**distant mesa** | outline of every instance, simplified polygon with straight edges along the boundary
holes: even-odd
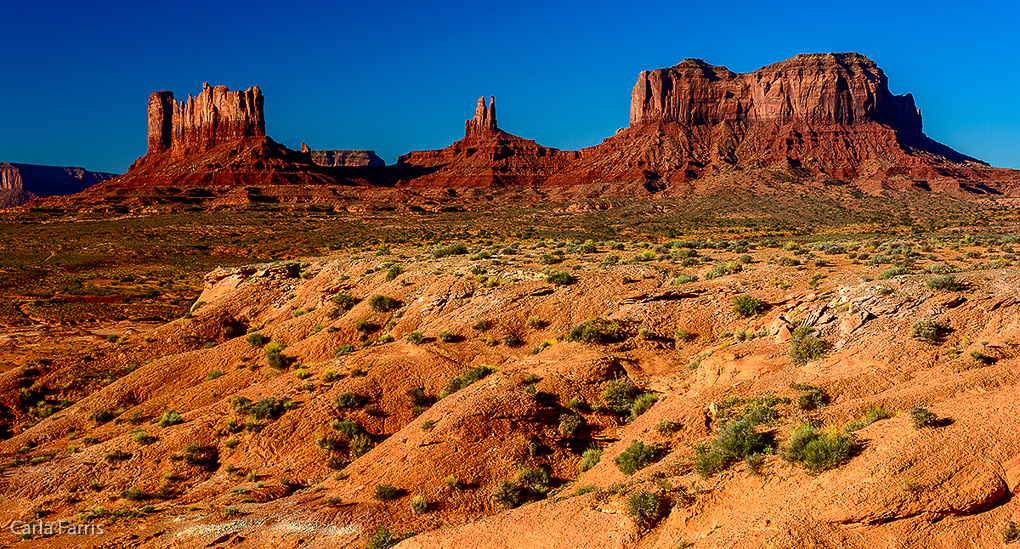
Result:
[[[266,136],[263,108],[264,99],[260,90],[256,85],[244,91],[230,92],[226,86],[211,86],[203,82],[203,91],[196,97],[188,96],[187,101],[177,102],[172,91],[161,91],[150,94],[148,106],[148,155],[168,152],[175,158],[207,151],[219,144],[251,138]]]
[[[995,168],[927,138],[912,95],[892,95],[884,72],[873,61],[858,53],[803,54],[742,75],[697,59],[686,59],[671,67],[640,72],[631,93],[629,125],[596,145],[572,152],[546,147],[498,128],[494,96],[478,98],[473,117],[465,121],[463,138],[442,149],[408,152],[388,167],[370,150],[290,150],[266,136],[262,92],[256,85],[241,92],[204,84],[201,93],[178,103],[170,91],[153,92],[148,103],[148,153],[133,164],[128,173],[93,186],[64,203],[241,203],[265,201],[338,203],[370,199],[403,208],[415,202],[530,201],[603,198],[682,197],[772,189],[770,181],[780,181],[786,192],[796,192],[795,185],[849,185],[866,192],[911,189],[948,193],[957,196],[1020,196],[1020,171]]]
[[[385,163],[382,158],[378,157],[375,151],[355,149],[349,150],[330,149],[324,150],[316,150],[310,149],[307,144],[302,143],[301,152],[309,153],[313,163],[320,166],[331,167],[369,167],[384,166]]]
[[[10,207],[19,206],[35,198],[75,194],[95,184],[111,179],[116,174],[89,171],[79,167],[61,167],[14,163],[0,162],[0,207]]]

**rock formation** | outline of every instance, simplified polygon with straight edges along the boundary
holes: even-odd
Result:
[[[895,96],[889,92],[886,75],[874,62],[857,53],[805,54],[744,74],[736,74],[723,67],[712,66],[700,60],[687,59],[673,67],[641,72],[631,95],[630,126],[672,122],[687,125],[711,125],[727,122],[784,124],[797,121],[821,125],[851,125],[876,122],[898,129],[921,132],[921,118],[910,94]]]
[[[474,118],[465,122],[465,139],[471,138],[480,139],[495,135],[498,131],[496,120],[495,101],[494,96],[490,96],[490,102],[488,108],[486,108],[484,97],[479,97]]]
[[[89,171],[79,167],[60,167],[0,162],[0,207],[18,206],[35,198],[73,194],[111,178],[116,174]]]
[[[302,143],[301,152],[310,154],[311,159],[316,165],[328,167],[358,167],[385,166],[385,162],[372,150],[312,150],[307,144]]]
[[[191,153],[207,151],[216,145],[248,138],[266,136],[262,93],[256,85],[244,91],[229,92],[226,86],[211,86],[203,82],[203,91],[196,97],[189,95],[187,100],[177,103],[171,90],[155,92],[150,95],[148,106],[148,151],[150,155],[168,151],[177,159]]]

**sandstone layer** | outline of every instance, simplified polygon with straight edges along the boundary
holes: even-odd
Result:
[[[330,167],[364,167],[385,166],[384,160],[378,156],[374,150],[354,149],[343,150],[339,149],[313,150],[304,143],[302,143],[301,152],[309,153],[312,160],[316,165]]]

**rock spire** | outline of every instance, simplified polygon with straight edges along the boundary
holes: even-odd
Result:
[[[465,138],[472,137],[482,137],[494,134],[498,131],[496,121],[495,98],[491,95],[488,107],[486,107],[484,96],[478,99],[475,115],[472,119],[465,122]]]

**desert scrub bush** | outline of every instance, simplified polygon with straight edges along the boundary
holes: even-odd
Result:
[[[451,378],[443,389],[439,392],[439,398],[443,398],[472,384],[482,379],[495,372],[496,368],[483,364],[470,369],[463,374]]]
[[[443,342],[450,342],[454,341],[455,335],[449,330],[445,329],[440,331],[438,335],[438,339]]]
[[[223,372],[218,369],[214,369],[207,373],[206,378],[205,376],[205,381],[209,381],[214,380],[222,376]]]
[[[258,332],[254,332],[247,335],[246,339],[249,344],[253,347],[261,347],[267,344],[271,340],[268,337]]]
[[[711,270],[704,275],[704,279],[708,280],[742,271],[742,264],[732,261],[717,264],[713,266]]]
[[[645,392],[638,395],[634,400],[630,407],[630,412],[629,419],[632,421],[652,407],[657,401],[658,397],[655,393],[649,392]]]
[[[1020,540],[1020,525],[1011,520],[1008,520],[1001,530],[1002,541],[1007,544]]]
[[[801,326],[796,328],[791,335],[789,340],[790,348],[790,356],[792,357],[794,364],[801,365],[813,360],[820,358],[824,355],[826,345],[824,341],[812,335],[813,328]]]
[[[260,421],[277,419],[287,410],[290,401],[286,399],[279,400],[274,397],[265,397],[247,407],[247,413],[254,419]]]
[[[721,428],[716,438],[706,445],[702,444],[695,446],[694,470],[705,478],[735,463],[755,454],[762,454],[771,449],[772,445],[772,436],[768,433],[762,433],[756,432],[756,426],[763,422],[763,414],[756,412],[725,423]]]
[[[746,294],[742,294],[734,297],[732,301],[734,313],[741,317],[748,317],[755,316],[766,310],[767,304],[761,300],[752,296]]]
[[[925,284],[927,288],[938,291],[960,291],[966,288],[966,284],[963,282],[952,276],[944,276],[934,277],[927,280]]]
[[[583,417],[575,414],[561,414],[559,417],[558,431],[562,437],[571,438],[585,425],[585,421]]]
[[[414,514],[422,514],[427,512],[429,504],[425,497],[419,494],[412,497],[411,504],[411,509]]]
[[[348,293],[344,291],[340,291],[331,298],[333,306],[326,316],[333,318],[340,316],[350,310],[357,304],[359,300]]]
[[[925,266],[925,272],[932,274],[948,275],[953,273],[958,272],[958,269],[950,264],[946,263],[933,263]]]
[[[540,467],[535,467],[527,465],[519,464],[518,469],[517,485],[539,494],[544,494],[549,491],[551,479],[548,471]]]
[[[453,242],[436,247],[432,252],[432,257],[436,259],[452,255],[463,255],[468,253],[468,248],[463,242]]]
[[[504,507],[508,509],[520,506],[524,501],[524,496],[522,488],[516,484],[503,479],[499,484],[497,489],[493,495],[494,499]]]
[[[796,266],[800,265],[800,261],[795,258],[787,256],[779,257],[776,263],[780,266]]]
[[[369,298],[368,302],[371,309],[377,312],[387,312],[397,308],[399,304],[395,299],[389,296],[380,294],[375,294]]]
[[[390,530],[386,525],[379,525],[365,546],[365,549],[388,549],[394,546],[406,537]]]
[[[559,256],[552,254],[548,253],[546,254],[542,254],[538,259],[538,263],[544,265],[548,265],[555,264],[561,261],[561,259]]]
[[[569,273],[565,271],[551,270],[546,277],[546,282],[548,282],[557,285],[568,285],[574,282],[574,277]]]
[[[698,277],[695,275],[686,273],[682,273],[677,275],[670,280],[670,285],[679,285],[694,282],[698,280]]]
[[[870,406],[866,411],[864,416],[858,419],[848,422],[845,428],[846,432],[853,432],[861,429],[877,421],[887,419],[891,417],[891,414],[881,406]]]
[[[158,421],[158,425],[161,427],[165,427],[181,423],[183,420],[178,412],[171,410],[166,412],[162,415]]]
[[[339,374],[331,368],[327,368],[323,373],[320,378],[323,383],[331,383],[335,381],[339,378]]]
[[[837,466],[845,462],[849,459],[853,444],[851,438],[842,431],[835,429],[822,430],[810,422],[805,422],[791,432],[789,441],[781,450],[780,455],[787,461],[799,463],[812,475],[817,475],[823,471]]]
[[[637,471],[646,467],[659,460],[664,453],[664,449],[657,445],[648,445],[636,440],[619,455],[613,460],[623,474],[630,475]]]
[[[138,431],[132,435],[132,440],[138,444],[143,445],[147,445],[152,443],[156,441],[158,438],[144,431]]]
[[[419,332],[415,331],[407,334],[406,337],[407,342],[413,345],[418,345],[424,340],[424,336]]]
[[[404,272],[404,268],[398,264],[393,264],[388,270],[385,276],[385,281],[389,282],[395,279]]]
[[[892,278],[892,277],[909,274],[909,270],[904,267],[895,267],[883,271],[874,277],[877,280],[883,280]]]
[[[208,471],[212,471],[218,469],[219,461],[218,451],[215,446],[207,445],[203,445],[194,441],[187,445],[182,456],[185,462],[190,465],[199,467]]]
[[[678,431],[682,426],[678,423],[664,419],[660,419],[654,426],[655,431],[661,436],[667,437],[672,435]]]
[[[914,323],[911,328],[910,332],[911,338],[923,341],[932,345],[938,344],[945,329],[942,325],[930,320],[921,320]]]
[[[936,415],[925,408],[920,406],[916,406],[911,408],[908,413],[911,419],[911,423],[916,429],[920,429],[937,426],[938,422],[938,418]]]
[[[627,413],[640,393],[640,391],[629,378],[625,378],[609,382],[602,392],[601,397],[606,408],[618,413]]]
[[[279,370],[288,369],[291,359],[283,354],[282,353],[286,346],[283,342],[272,342],[264,347],[265,356],[270,367]]]
[[[399,497],[400,491],[390,483],[379,483],[374,487],[373,497],[383,501],[390,501]]]
[[[665,498],[659,493],[641,489],[634,493],[628,497],[626,505],[626,512],[638,527],[644,529],[654,526],[663,516],[667,507]]]
[[[790,388],[799,392],[796,401],[798,409],[807,411],[817,409],[825,405],[828,401],[829,397],[825,390],[814,386],[796,383],[791,383]]]
[[[121,492],[121,498],[131,501],[137,501],[145,499],[149,499],[152,497],[142,490],[135,486],[133,486]]]
[[[336,407],[341,410],[346,409],[353,409],[361,407],[365,402],[365,398],[349,391],[345,391],[340,393],[339,393],[336,399]]]
[[[590,344],[600,344],[616,342],[625,339],[626,335],[620,322],[615,320],[611,321],[600,319],[593,319],[577,325],[570,329],[564,338],[566,341],[587,343]]]
[[[578,464],[579,470],[583,472],[588,470],[595,466],[600,461],[603,451],[602,449],[593,446],[586,449],[582,454],[582,456]]]
[[[526,324],[529,328],[537,330],[545,327],[547,323],[539,317],[535,316],[531,316],[527,319]]]

